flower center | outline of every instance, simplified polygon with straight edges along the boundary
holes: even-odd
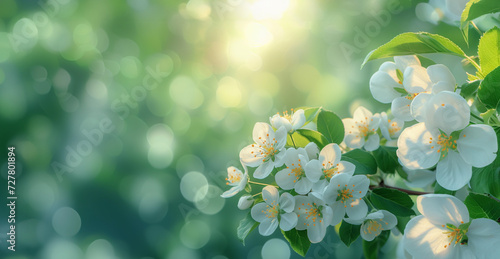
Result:
[[[370,135],[375,134],[375,129],[374,129],[370,131],[368,125],[368,116],[367,118],[366,116],[364,121],[355,121],[355,124],[358,129],[360,138],[361,137],[365,137],[366,138]],[[351,128],[355,128],[354,124]],[[353,131],[349,131],[349,134],[353,133],[351,132]],[[373,119],[370,120],[373,121]]]
[[[391,124],[391,120],[388,120],[389,125],[388,130],[391,137],[395,135],[395,133],[399,132],[401,129],[402,128],[398,126],[397,123],[393,122]]]
[[[339,174],[339,171],[337,167],[331,167],[328,169],[323,169],[323,173],[325,178],[327,179],[331,179],[334,175]],[[337,165],[338,167],[338,164]]]
[[[295,178],[293,181],[294,183],[301,179],[305,176],[305,172],[301,165],[301,161],[299,158],[298,162],[299,162],[297,165],[293,164],[291,165],[294,166],[291,170],[292,171],[288,174],[290,177],[293,173],[293,175]],[[289,168],[288,166],[287,168]]]
[[[271,139],[273,140],[267,139],[263,140],[261,145],[257,146],[261,149],[257,152],[261,154],[259,155],[264,157],[262,161],[265,162],[269,160],[269,159],[273,159],[275,154],[279,152],[279,150],[275,148],[277,146],[277,142],[276,138]],[[251,153],[256,157],[257,157],[257,153],[256,155],[253,150]],[[252,147],[255,147],[256,144],[252,144]],[[269,134],[267,134],[267,137],[269,137]],[[259,137],[260,140],[263,137]]]
[[[451,224],[442,225],[442,227],[446,227],[449,231],[442,232],[444,233],[442,234],[446,234],[449,241],[448,245],[443,246],[446,248],[452,245],[452,243],[455,245],[459,243],[461,244],[459,245],[463,245],[467,244],[468,239],[466,235],[467,231],[468,233],[468,228],[470,224],[471,223],[467,223],[463,224],[463,221],[462,223],[458,228]]]
[[[228,174],[228,178],[226,178],[226,181],[229,181],[225,184],[227,185],[237,183],[240,181],[241,181],[241,174],[237,173],[235,169],[233,171]]]
[[[307,226],[308,226],[312,223],[314,227],[316,223],[316,221],[322,222],[322,212],[323,206],[317,206],[316,202],[311,205],[311,204],[307,202],[307,207],[302,211],[300,211],[303,208],[299,207],[299,209],[300,213],[298,216],[302,216],[300,214],[301,214],[305,216],[306,220],[308,220],[309,221],[303,224]],[[302,202],[302,206],[305,206],[304,202],[303,204]]]
[[[382,221],[382,219],[378,219],[380,220],[378,221],[374,220],[370,220],[367,222],[367,226],[368,225],[366,230],[364,230],[364,233],[367,234],[369,233],[370,235],[373,231],[373,233],[380,233],[383,229],[382,230],[382,225],[380,221]],[[387,222],[386,224],[388,224]]]
[[[263,213],[265,213],[267,218],[272,218],[276,217],[279,213],[279,206],[276,201],[274,201],[270,204],[272,205],[266,205],[266,211],[262,210]]]
[[[354,190],[346,187],[348,187],[347,183],[344,188],[340,190],[338,190],[338,194],[337,201],[342,201],[340,202],[344,204],[344,207],[347,207],[347,205],[343,203],[347,203],[348,200],[353,197],[352,192],[353,194]],[[354,188],[355,186],[353,183],[352,187]],[[338,186],[340,187],[340,183]],[[350,206],[353,207],[353,205]]]
[[[446,134],[442,133],[438,136],[437,142],[436,140],[435,142],[438,146],[437,148],[437,152],[442,154],[442,157],[445,157],[448,153],[450,149],[454,151],[457,147],[457,142],[456,137],[454,137],[451,133],[448,137]],[[433,140],[432,136],[429,141],[430,144],[434,143],[434,138]],[[431,150],[435,148],[435,146],[431,146]]]
[[[409,94],[411,93],[407,94],[408,95],[404,97],[409,100],[413,100],[415,97],[419,95],[419,93],[418,93]]]
[[[283,114],[284,115],[279,115],[279,112],[278,114],[279,116],[284,118],[288,120],[291,124],[293,118],[294,110],[295,109],[291,109],[291,111],[289,115],[288,111],[284,111]]]

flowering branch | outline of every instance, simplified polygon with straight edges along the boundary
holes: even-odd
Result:
[[[371,185],[370,188],[372,190],[376,188],[386,188],[398,190],[406,193],[410,195],[420,195],[431,194],[427,192],[414,191],[405,189],[392,186],[389,186],[385,184],[383,180],[382,179],[378,185]]]

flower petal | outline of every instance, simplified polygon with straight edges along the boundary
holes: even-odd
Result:
[[[419,123],[404,129],[398,140],[398,144],[397,155],[403,165],[410,169],[425,169],[433,166],[439,161],[440,155],[436,150],[439,148],[434,144],[433,138],[435,141],[439,135],[439,131],[436,129],[429,131],[426,127],[424,123]]]
[[[294,130],[296,130],[302,127],[304,124],[306,120],[303,109],[298,109],[300,110],[295,111],[292,117],[292,122],[291,122],[293,131]]]
[[[452,224],[458,226],[462,224],[462,222],[466,223],[469,222],[469,213],[466,206],[457,198],[453,196],[444,194],[425,194],[417,197],[417,207],[420,213],[424,216],[433,224],[440,226],[444,224]]]
[[[360,106],[354,111],[353,116],[354,121],[365,122],[373,116],[372,112],[362,106]]]
[[[328,182],[325,178],[314,183],[312,187],[312,191],[315,192],[322,194],[324,194],[324,191],[327,185],[328,185]]]
[[[397,92],[394,88],[400,88],[403,86],[397,82],[393,77],[387,73],[382,71],[378,71],[374,73],[369,82],[370,90],[375,100],[376,100],[382,103],[390,103],[394,99],[401,96],[401,93]]]
[[[384,210],[380,210],[379,212],[382,212],[383,216],[382,220],[381,221],[382,229],[384,230],[388,230],[394,228],[397,224],[397,220],[396,216],[388,211]]]
[[[391,110],[394,117],[400,119],[404,121],[409,121],[413,120],[413,118],[411,114],[410,109],[411,100],[408,99],[404,97],[399,97],[395,99],[394,99],[391,105]]]
[[[274,167],[274,163],[270,160],[268,160],[257,167],[257,168],[254,172],[253,176],[257,179],[263,179],[270,175]]]
[[[482,124],[477,124],[475,125],[471,125],[467,127],[460,133],[460,137],[457,141],[457,149],[464,160],[469,164],[475,167],[485,167],[494,161],[497,155],[495,154],[498,150],[498,145],[496,133],[491,126]]]
[[[265,186],[262,190],[262,197],[265,202],[270,205],[275,205],[278,203],[279,195],[278,189],[276,187],[269,185],[267,186]]]
[[[372,134],[374,135],[370,135],[364,145],[364,147],[366,151],[373,151],[379,148],[380,144],[380,136],[377,134]]]
[[[434,84],[432,91],[436,93],[440,91],[446,90],[447,91],[454,91],[456,82],[455,78],[451,72],[445,65],[439,64],[434,64],[436,65],[432,65],[427,68],[427,72],[431,81],[434,83],[445,83],[440,86],[438,91],[435,91],[436,84],[435,86]]]
[[[341,151],[338,145],[334,143],[332,143],[327,145],[322,149],[320,153],[319,160],[321,164],[325,164],[325,168],[329,168],[328,164],[335,165],[340,162],[341,155]]]
[[[319,161],[317,160],[312,160],[308,162],[305,167],[305,173],[308,179],[312,182],[317,182],[323,174],[322,173],[322,167]]]
[[[255,124],[253,131],[253,140],[259,145],[263,145],[265,140],[272,139],[275,137],[274,131],[270,125],[266,123],[259,122]]]
[[[339,174],[340,173],[347,174],[351,176],[354,174],[355,169],[355,165],[350,162],[344,161],[340,161],[338,166],[337,166]]]
[[[228,198],[232,197],[241,191],[241,189],[237,186],[235,186],[233,187],[221,194],[221,197],[224,198]]]
[[[281,215],[280,224],[280,228],[284,231],[288,231],[295,227],[297,225],[298,219],[297,214],[293,212],[289,212],[291,213],[286,213]]]
[[[413,218],[409,221],[404,230],[405,236],[404,247],[414,258],[440,258],[452,259],[456,257],[458,251],[452,246],[448,247],[449,240],[446,234],[443,234],[445,229],[438,227],[432,223],[424,216],[420,215]]]
[[[414,55],[406,55],[404,56],[396,56],[394,57],[395,63],[398,69],[402,72],[404,72],[408,66],[421,66],[420,60]]]
[[[365,217],[367,215],[368,209],[367,205],[363,199],[359,198],[360,199],[353,199],[346,203],[344,203],[348,217],[354,220],[360,219]]]
[[[262,202],[253,206],[251,210],[251,215],[254,220],[258,222],[261,222],[268,218],[266,213],[267,209],[267,204],[263,202]]]
[[[362,238],[367,241],[371,241],[375,239],[378,235],[379,236],[382,231],[382,229],[380,228],[375,228],[371,225],[376,224],[371,221],[366,221],[368,222],[363,223],[360,229],[360,233]]]
[[[419,93],[429,91],[432,85],[432,83],[428,75],[426,68],[417,65],[413,65],[406,68],[404,72],[404,79],[403,84],[408,93]]]
[[[293,148],[289,148],[288,150],[287,148],[285,155],[284,162],[287,167],[295,167],[299,162],[298,154],[299,154],[297,149]]]
[[[457,190],[461,188],[469,182],[471,178],[472,174],[472,166],[465,161],[464,160],[461,155],[454,151],[450,150],[447,156],[438,163],[436,169],[436,179],[439,184],[443,187],[449,190]]]
[[[340,223],[344,217],[345,215],[345,209],[344,204],[343,204],[339,202],[335,202],[330,206],[332,210],[332,219],[330,223],[330,225],[334,226]]]
[[[245,195],[241,196],[238,202],[238,203],[237,207],[241,210],[245,210],[249,208],[250,208],[254,201],[254,200],[251,195]]]
[[[346,174],[337,174],[332,177],[329,184],[328,185],[325,189],[323,196],[324,200],[326,204],[332,204],[336,201],[338,192],[342,186],[345,186],[349,181],[351,177],[350,175]]]
[[[313,184],[308,178],[305,177],[296,182],[295,187],[295,191],[299,194],[304,194],[302,195],[309,193],[311,189]]]
[[[275,135],[276,146],[275,149],[280,150],[284,148],[286,144],[287,136],[287,132],[285,127],[281,127],[276,130]],[[272,137],[270,137],[269,140],[270,141],[274,138]],[[271,136],[271,134],[269,135]]]
[[[484,259],[491,258],[492,255],[500,255],[500,225],[491,219],[480,218],[472,220],[467,233],[468,239],[468,245],[474,253],[478,259]]]
[[[291,169],[287,168],[276,173],[275,178],[276,182],[278,185],[280,187],[285,190],[290,190],[294,188],[295,184],[294,179],[295,181],[295,177],[290,175],[291,173]]]
[[[310,224],[307,228],[307,234],[309,239],[311,243],[318,243],[322,241],[326,233],[326,228],[323,223],[312,223],[314,224]]]
[[[428,128],[438,128],[442,130],[448,135],[455,131],[464,129],[469,124],[470,116],[470,108],[466,100],[457,93],[447,91],[443,91],[436,94],[429,99],[426,106],[425,122]]]
[[[358,133],[356,134],[347,134],[344,139],[346,146],[353,149],[360,148],[364,145],[365,141],[363,137]]]
[[[292,212],[295,208],[295,198],[289,193],[285,192],[280,196],[279,203],[280,209],[281,209],[288,213]]]
[[[412,116],[419,122],[425,122],[426,120],[426,105],[430,99],[431,99],[432,95],[427,93],[421,93],[415,97],[411,103],[410,107],[411,115]]]
[[[277,218],[270,218],[261,222],[259,226],[259,233],[263,236],[267,236],[271,235],[275,231],[278,226],[279,223]]]
[[[352,186],[353,193],[353,197],[357,198],[364,197],[366,194],[369,187],[370,181],[365,175],[353,175],[349,181],[348,186],[350,187]]]
[[[264,157],[262,154],[261,150],[262,149],[257,146],[257,144],[253,144],[247,146],[241,150],[239,155],[242,163],[252,167],[255,167],[261,164],[262,164],[262,160]]]
[[[309,160],[313,159],[317,159],[318,158],[319,150],[318,146],[313,142],[311,142],[305,146],[304,149],[306,150]]]
[[[270,122],[273,127],[277,129],[278,129],[283,126],[287,132],[291,131],[292,129],[292,125],[290,122],[290,121],[283,117],[278,114],[275,114],[274,116],[270,118]]]

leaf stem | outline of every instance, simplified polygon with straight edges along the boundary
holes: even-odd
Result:
[[[249,183],[254,184],[266,186],[270,186],[269,185],[271,186],[278,187],[278,186],[270,184],[260,183],[261,182],[248,181]]]
[[[471,116],[480,121],[480,122],[484,122],[483,118],[482,118],[479,116],[471,112]]]
[[[260,193],[257,193],[251,196],[253,197],[258,196],[260,194],[262,194],[262,192],[258,192]]]
[[[392,186],[389,186],[385,184],[383,180],[378,184],[380,185],[371,185],[370,188],[372,190],[378,188],[386,188],[398,190],[406,193],[410,195],[421,195],[430,194],[427,192],[414,191],[405,189]]]
[[[297,148],[293,138],[292,135],[293,134],[289,134],[292,142],[295,149]]]
[[[475,29],[478,33],[481,37],[483,34],[484,33],[480,31],[480,30],[473,21],[470,21],[470,22]]]
[[[478,75],[483,78],[484,78],[484,75],[482,74],[480,66],[470,57],[466,55],[465,56],[465,57],[477,70]]]

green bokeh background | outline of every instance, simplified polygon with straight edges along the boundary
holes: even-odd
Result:
[[[377,103],[371,96],[368,86],[369,78],[383,61],[374,61],[359,69],[365,55],[398,34],[409,31],[425,31],[444,35],[472,54],[476,51],[467,46],[457,28],[444,24],[434,25],[420,21],[415,16],[414,6],[417,1],[404,0],[398,1],[369,0],[259,1],[243,0],[212,0],[168,1],[164,0],[88,1],[65,0],[29,1],[0,0],[0,143],[3,151],[1,197],[7,197],[7,147],[14,145],[17,158],[16,252],[7,251],[7,206],[0,206],[0,258],[33,258],[48,259],[169,258],[276,258],[300,258],[284,244],[278,230],[272,237],[262,237],[256,231],[250,234],[244,247],[237,239],[236,228],[247,212],[237,209],[238,196],[224,200],[218,196],[227,188],[224,181],[227,166],[238,166],[238,151],[251,141],[251,132],[255,122],[268,120],[274,113],[302,106],[321,106],[349,118],[353,109],[362,104],[375,112],[386,111],[390,106]],[[341,242],[331,227],[324,242],[311,247],[308,258],[361,258],[360,239],[349,250]],[[462,84],[466,77],[459,58],[431,54],[436,61],[447,64]],[[393,257],[398,237],[392,239],[384,250],[387,257]],[[472,30],[470,46],[477,46],[478,35]]]

